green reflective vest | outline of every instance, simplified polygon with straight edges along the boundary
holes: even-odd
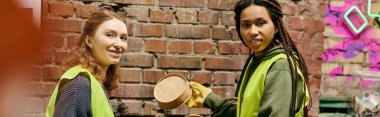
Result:
[[[258,115],[259,107],[264,88],[265,80],[268,71],[271,66],[275,61],[283,58],[287,58],[285,54],[279,54],[267,60],[261,62],[252,75],[251,75],[249,80],[244,91],[244,95],[243,95],[242,99],[240,99],[242,90],[242,87],[240,87],[238,95],[237,106],[237,117],[257,117]],[[303,103],[302,102],[300,111],[296,113],[296,117],[302,117],[303,107],[307,106],[302,104],[305,104]],[[309,103],[309,94],[307,89],[305,99],[303,99],[303,102]],[[297,74],[302,74],[300,70],[297,65]],[[244,71],[244,77],[242,78],[246,78],[245,75],[247,75],[247,71]],[[304,77],[301,75],[302,77],[302,83],[304,83]],[[251,63],[253,59],[251,59],[249,64]],[[244,79],[241,81],[245,81]]]
[[[78,74],[83,73],[88,76],[90,80],[91,90],[91,105],[92,113],[93,117],[114,117],[114,116],[113,112],[106,95],[101,85],[97,80],[87,69],[83,68],[78,65],[78,66],[73,67],[65,72],[61,77],[50,99],[48,106],[46,110],[46,117],[53,117],[54,113],[56,99],[58,92],[60,88],[60,83],[63,79],[67,79],[70,80],[75,78]]]

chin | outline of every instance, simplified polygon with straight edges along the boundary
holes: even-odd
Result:
[[[111,61],[111,64],[118,64],[119,62],[119,60],[115,61]]]

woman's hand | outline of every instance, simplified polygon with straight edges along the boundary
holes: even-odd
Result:
[[[190,98],[187,103],[186,103],[189,108],[199,108],[203,107],[203,103],[208,94],[212,92],[211,89],[209,89],[198,83],[194,82],[190,82],[189,85],[192,90],[192,96]]]

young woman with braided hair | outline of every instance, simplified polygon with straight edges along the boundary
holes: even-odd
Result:
[[[308,90],[308,71],[303,58],[290,37],[282,21],[283,14],[279,3],[275,0],[242,0],[235,4],[235,18],[238,35],[244,45],[251,49],[253,53],[247,60],[240,77],[236,93],[237,99],[237,104],[217,96],[208,89],[200,84],[195,82],[190,82],[193,93],[187,104],[190,107],[204,107],[209,108],[213,111],[212,116],[217,116],[230,117],[234,116],[241,117],[275,117],[279,116],[282,117],[307,116],[310,105],[310,96]]]

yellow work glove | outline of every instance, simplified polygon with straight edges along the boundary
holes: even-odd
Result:
[[[209,89],[198,83],[194,82],[190,82],[189,84],[191,89],[192,89],[192,95],[188,101],[187,103],[186,103],[189,108],[199,108],[203,107],[203,103],[208,94],[211,92],[211,89]]]

